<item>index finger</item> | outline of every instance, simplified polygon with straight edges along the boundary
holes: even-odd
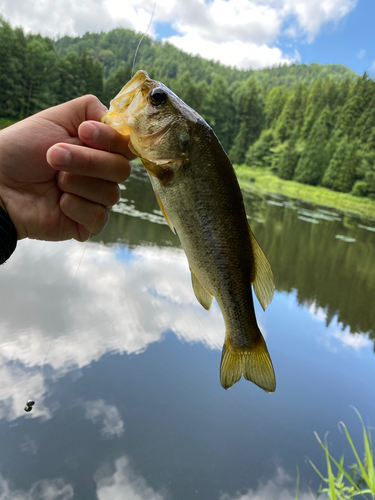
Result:
[[[125,136],[104,123],[93,121],[86,121],[81,124],[78,129],[78,134],[83,143],[93,148],[123,155],[129,160],[136,158],[136,157],[130,150],[128,146],[129,140],[129,136]]]

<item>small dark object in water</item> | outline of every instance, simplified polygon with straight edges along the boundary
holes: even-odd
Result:
[[[28,400],[24,409],[26,412],[30,412],[31,411],[33,406],[35,403],[36,402],[32,400]]]

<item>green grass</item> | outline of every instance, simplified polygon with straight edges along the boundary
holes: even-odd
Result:
[[[319,488],[317,496],[324,494],[328,500],[348,500],[360,498],[375,500],[375,474],[373,448],[372,444],[371,433],[365,426],[359,412],[354,408],[361,422],[363,433],[364,459],[361,460],[347,428],[343,422],[339,423],[344,432],[352,450],[356,461],[349,470],[345,470],[344,463],[344,456],[338,461],[330,454],[326,440],[323,442],[315,431],[315,435],[325,454],[327,469],[327,474],[326,476],[318,470],[316,466],[309,460],[310,463],[321,479],[324,485]],[[298,483],[299,479],[297,476],[297,488],[296,499],[298,500]]]
[[[17,120],[10,119],[8,118],[4,118],[0,117],[0,130],[9,126],[15,123],[16,123]]]
[[[242,189],[248,189],[264,193],[273,193],[323,206],[333,208],[348,213],[370,218],[375,219],[375,201],[367,198],[356,197],[349,194],[332,191],[326,188],[307,185],[293,181],[287,181],[279,178],[266,168],[256,168],[243,166],[234,166]]]

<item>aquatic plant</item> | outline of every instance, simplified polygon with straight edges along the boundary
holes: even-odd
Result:
[[[330,454],[326,440],[322,441],[316,431],[314,433],[318,441],[325,453],[327,468],[327,476],[324,476],[318,469],[311,460],[308,460],[323,482],[318,491],[317,497],[323,494],[330,500],[348,500],[356,498],[375,499],[375,474],[373,448],[370,430],[365,427],[361,416],[357,409],[354,408],[361,422],[363,432],[364,454],[364,459],[361,460],[346,425],[341,421],[339,425],[344,431],[347,439],[354,454],[356,461],[348,470],[345,470],[344,463],[344,456],[338,461]],[[296,500],[298,500],[298,488],[299,478],[297,478]],[[337,468],[336,475],[333,470],[332,464]]]

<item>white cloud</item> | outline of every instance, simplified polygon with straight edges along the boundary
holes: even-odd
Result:
[[[33,484],[29,491],[27,492],[20,490],[15,490],[8,484],[10,483],[0,475],[0,500],[69,500],[73,498],[74,494],[73,488],[70,484],[66,484],[63,479],[44,480],[40,480]]]
[[[364,58],[366,54],[366,50],[362,49],[357,53],[357,57],[360,59],[363,59]]]
[[[358,0],[213,0],[206,2],[202,0],[157,0],[152,24],[148,35],[155,36],[155,22],[168,22],[179,34],[168,39],[172,43],[190,53],[199,54],[203,57],[218,60],[225,64],[256,68],[282,63],[288,63],[296,59],[295,54],[286,54],[274,45],[282,34],[312,42],[326,23],[336,24],[355,8]],[[85,0],[78,2],[71,0],[61,0],[57,3],[50,0],[40,0],[36,3],[25,0],[0,0],[0,12],[15,25],[22,25],[26,30],[39,31],[51,37],[61,34],[77,35],[89,31],[107,31],[119,26],[144,32],[149,25],[155,0]]]
[[[113,437],[115,436],[120,437],[124,431],[124,425],[116,406],[106,404],[105,401],[100,399],[100,400],[89,401],[85,402],[86,418],[92,420],[93,423],[101,422],[103,426],[100,430],[101,435],[105,437]]]
[[[280,9],[285,20],[291,20],[295,25],[295,33],[299,36],[306,36],[308,42],[312,42],[318,34],[324,24],[331,22],[336,24],[347,15],[356,7],[358,0],[275,0],[279,5]]]
[[[261,481],[256,491],[251,489],[244,493],[237,492],[235,496],[232,496],[226,493],[221,493],[220,500],[295,500],[295,479],[292,479],[285,471],[282,467],[278,467],[275,477],[266,481]],[[311,495],[307,493],[299,493],[298,500],[311,500]]]
[[[179,5],[182,11],[173,22],[173,26],[180,34],[193,34],[204,40],[220,43],[237,41],[245,43],[255,43],[259,45],[274,42],[281,29],[282,18],[278,15],[278,11],[270,6],[247,0],[215,0],[206,4],[196,0]]]
[[[215,60],[230,66],[236,66],[241,69],[258,69],[265,67],[281,64],[289,64],[297,59],[296,54],[289,56],[283,55],[282,51],[276,47],[268,47],[266,44],[258,45],[254,43],[246,43],[238,41],[216,42],[205,40],[195,33],[190,33],[183,36],[173,36],[168,41],[177,47],[187,52],[195,55],[198,54],[207,59]]]
[[[108,474],[105,469],[101,469],[95,474],[94,478],[97,484],[97,496],[98,500],[164,500],[165,496],[161,493],[155,492],[152,488],[148,486],[144,478],[136,474],[129,465],[128,457],[124,456],[115,461],[115,470],[112,475]]]

